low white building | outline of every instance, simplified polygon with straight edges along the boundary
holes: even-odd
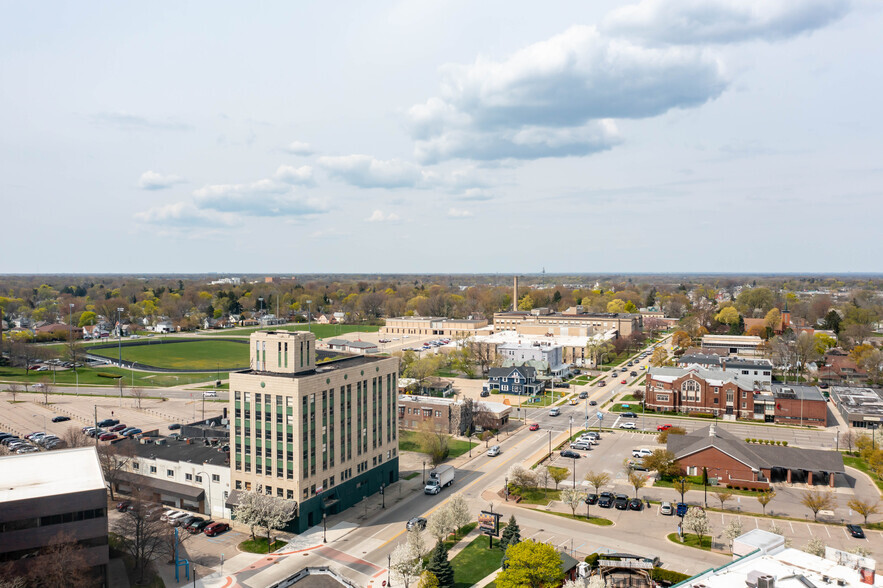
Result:
[[[815,556],[798,549],[786,548],[783,536],[756,529],[737,537],[733,543],[734,561],[722,567],[710,569],[679,584],[680,588],[782,588],[833,587],[865,588],[869,585],[883,586],[883,581],[875,577],[876,560],[827,547],[825,557]]]
[[[512,342],[499,345],[496,351],[498,355],[502,356],[504,362],[509,361],[519,365],[529,361],[542,364],[543,370],[549,374],[560,377],[569,372],[569,367],[563,363],[563,350],[561,346],[542,341],[533,342]]]
[[[231,519],[231,510],[225,506],[230,492],[230,479],[229,452],[222,449],[228,444],[225,439],[218,439],[215,446],[208,444],[201,438],[182,440],[171,438],[148,438],[130,439],[122,442],[132,445],[135,455],[120,474],[114,490],[131,495],[135,492],[146,494],[148,499],[169,506],[206,514],[211,517]]]

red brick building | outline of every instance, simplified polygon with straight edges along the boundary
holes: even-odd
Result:
[[[645,408],[654,411],[696,412],[714,414],[718,416],[733,415],[739,418],[753,419],[755,406],[754,398],[756,390],[752,380],[746,378],[741,380],[737,374],[691,366],[684,368],[652,368],[647,377],[645,387]]]
[[[718,485],[739,488],[768,489],[773,482],[804,482],[809,485],[820,484],[835,485],[836,474],[844,473],[843,459],[839,451],[803,449],[791,447],[750,444],[726,431],[721,424],[714,424],[685,435],[669,435],[666,449],[672,451],[686,476],[702,476],[704,468],[710,479],[716,479]]]

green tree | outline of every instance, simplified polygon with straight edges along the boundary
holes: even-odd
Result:
[[[637,313],[638,309],[634,303],[630,301],[628,301],[625,305],[624,310],[625,312],[630,313]]]
[[[668,361],[668,354],[666,350],[661,347],[657,347],[653,352],[651,356],[650,361],[651,366],[656,367],[660,367],[665,365]]]
[[[451,588],[454,584],[454,572],[452,567],[447,558],[447,550],[443,542],[439,541],[429,556],[425,569],[435,575],[439,587],[444,588]]]
[[[518,309],[522,311],[529,311],[533,309],[534,303],[533,299],[530,294],[527,294],[519,300],[518,305]]]
[[[680,470],[675,457],[674,453],[666,449],[655,449],[650,455],[643,458],[643,466],[650,471],[657,471],[662,478],[676,475]]]
[[[91,311],[84,311],[80,316],[78,323],[78,327],[82,328],[82,327],[95,324],[97,320],[97,316],[95,312]]]
[[[615,299],[608,302],[607,307],[607,313],[620,313],[625,312],[626,306],[625,301],[619,299]]]
[[[550,467],[548,469],[550,475],[554,481],[556,490],[558,489],[558,485],[569,476],[570,472],[569,468],[559,467]]]
[[[773,490],[770,491],[759,494],[756,498],[762,506],[762,512],[765,517],[765,509],[768,504],[773,500],[777,493]]]
[[[503,530],[501,536],[501,545],[505,551],[508,546],[517,544],[521,541],[520,530],[514,515],[511,515],[507,525]]]
[[[815,520],[817,521],[817,516],[819,511],[832,509],[835,503],[835,502],[830,492],[821,492],[814,490],[805,493],[800,503],[812,511]]]
[[[840,330],[840,326],[842,319],[839,313],[835,310],[831,309],[825,316],[823,321],[825,329],[834,331],[835,333],[839,334]]]
[[[440,586],[439,582],[437,578],[432,572],[428,571],[423,571],[419,578],[417,586],[420,588],[437,588]]]
[[[738,324],[740,315],[737,309],[733,306],[727,306],[720,311],[715,317],[718,322],[729,325]]]
[[[498,588],[551,588],[559,585],[564,575],[561,569],[561,559],[553,546],[526,540],[507,548],[506,552],[507,564],[506,568],[497,575],[495,583]]]

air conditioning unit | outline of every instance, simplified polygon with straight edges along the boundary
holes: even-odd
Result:
[[[155,445],[164,445],[166,444],[166,440],[161,438],[154,441]]]
[[[757,580],[757,588],[775,588],[775,580],[774,576],[768,575],[762,575]]]

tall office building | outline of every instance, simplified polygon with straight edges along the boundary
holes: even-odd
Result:
[[[250,370],[232,373],[230,379],[230,412],[233,416],[231,473],[233,488],[230,503],[235,504],[239,492],[255,489],[267,494],[298,502],[298,514],[288,527],[298,533],[321,522],[323,513],[334,514],[345,510],[398,479],[397,430],[397,358],[344,354],[317,350],[313,333],[284,331],[259,331],[250,336]]]

